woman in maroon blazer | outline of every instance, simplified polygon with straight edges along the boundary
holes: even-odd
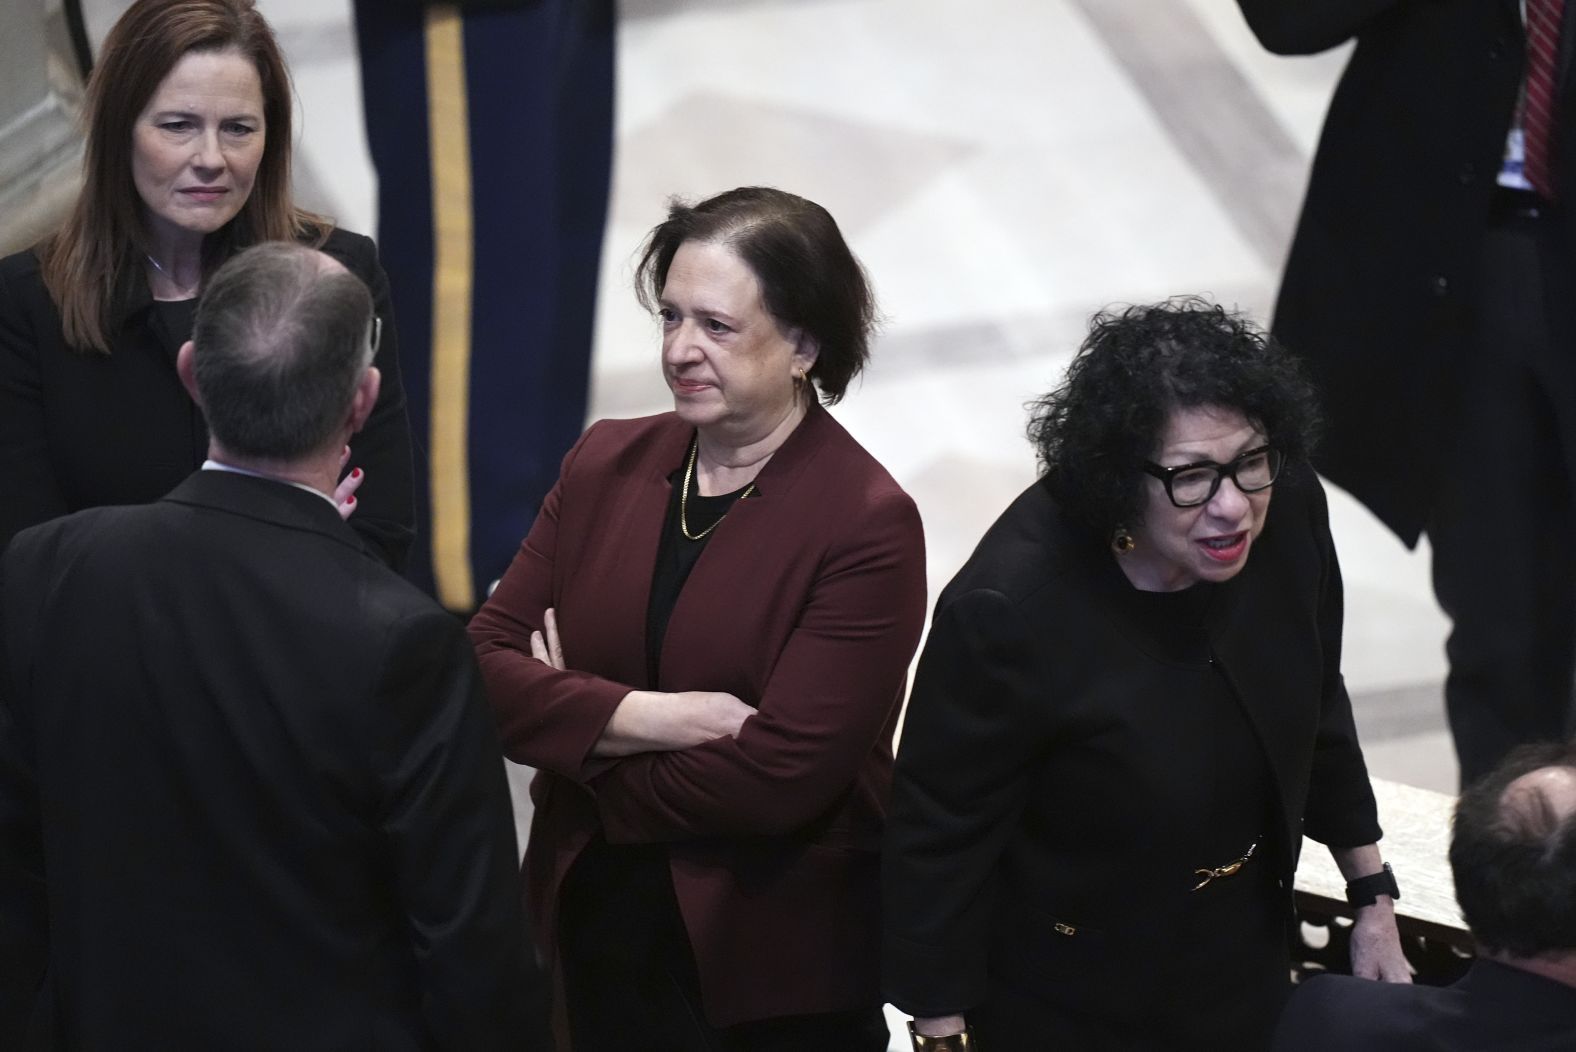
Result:
[[[561,980],[562,1008],[576,1052],[610,1049],[885,1049],[878,979],[878,851],[891,766],[891,737],[925,606],[923,535],[914,502],[816,401],[836,402],[865,361],[874,305],[861,268],[823,208],[782,191],[746,187],[689,207],[676,204],[651,236],[636,275],[639,295],[663,322],[662,370],[676,401],[672,414],[595,424],[565,459],[561,476],[515,560],[470,627],[510,758],[541,769],[533,786],[536,811],[525,868],[529,899]]]

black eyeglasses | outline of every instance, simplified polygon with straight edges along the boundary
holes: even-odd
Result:
[[[1224,465],[1211,461],[1201,461],[1174,467],[1165,467],[1146,460],[1143,465],[1144,472],[1162,481],[1172,505],[1181,508],[1193,507],[1209,502],[1218,491],[1222,478],[1229,476],[1242,493],[1254,493],[1268,488],[1275,482],[1284,460],[1283,454],[1268,444],[1245,451]]]
[[[373,314],[369,342],[372,355],[375,356],[380,346],[381,341],[382,323],[381,316]]]

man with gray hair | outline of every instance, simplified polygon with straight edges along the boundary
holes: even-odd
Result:
[[[1292,997],[1276,1035],[1275,1052],[1426,1052],[1551,1052],[1576,1049],[1576,743],[1524,746],[1464,792],[1456,807],[1450,855],[1458,902],[1480,952],[1466,976],[1447,988],[1368,983],[1343,976],[1321,976],[1304,983]]]
[[[500,750],[462,625],[364,551],[332,501],[343,447],[371,413],[379,388],[371,298],[361,282],[328,256],[293,244],[264,244],[239,253],[208,281],[193,335],[174,364],[210,425],[210,461],[158,503],[86,510],[19,533],[0,561],[0,1047],[18,1047],[29,1015],[53,1047],[105,1049],[518,1049],[535,1047],[525,1015],[532,968],[516,886],[517,849]]]

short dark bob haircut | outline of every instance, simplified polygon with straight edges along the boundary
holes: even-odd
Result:
[[[1458,902],[1470,931],[1484,950],[1527,958],[1553,953],[1576,953],[1576,813],[1559,814],[1544,795],[1534,792],[1506,794],[1510,785],[1523,776],[1544,768],[1563,768],[1576,775],[1576,743],[1524,745],[1513,751],[1501,765],[1466,788],[1456,806],[1449,856]]]
[[[1170,415],[1176,410],[1208,406],[1238,411],[1291,460],[1307,459],[1317,438],[1319,415],[1315,393],[1298,362],[1273,339],[1241,315],[1197,297],[1179,297],[1155,304],[1106,309],[1092,317],[1090,330],[1058,388],[1030,404],[1032,416],[1028,432],[1048,481],[1068,513],[1101,535],[1142,522],[1145,475],[1141,473],[1142,461],[1153,459]]]
[[[845,242],[833,217],[820,205],[784,191],[763,187],[740,187],[692,205],[671,199],[667,219],[651,231],[635,274],[635,292],[642,306],[651,311],[658,309],[671,263],[680,245],[690,241],[727,245],[750,268],[759,283],[765,308],[781,327],[806,333],[818,346],[818,357],[809,374],[827,404],[837,403],[869,359],[869,339],[875,324],[875,303],[865,271]]]

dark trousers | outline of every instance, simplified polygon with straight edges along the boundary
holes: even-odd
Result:
[[[1564,316],[1576,309],[1569,297],[1568,258],[1553,218],[1506,214],[1497,219],[1485,241],[1474,328],[1458,375],[1465,377],[1450,454],[1440,475],[1435,512],[1426,529],[1433,548],[1433,580],[1436,596],[1453,623],[1448,642],[1447,713],[1465,785],[1488,771],[1518,743],[1560,739],[1571,733],[1573,677],[1576,673],[1576,484],[1576,352]]]
[[[564,898],[562,981],[572,1052],[837,1052],[885,1052],[890,1039],[880,1005],[854,1011],[774,1018],[723,1028],[712,1027],[704,1017],[698,972],[670,881],[663,870],[650,867],[651,859],[665,860],[665,853],[639,849],[613,849],[589,860],[600,864],[573,871]],[[770,945],[762,944],[760,953],[771,953]]]
[[[566,963],[564,979],[572,1052],[736,1052],[885,1052],[890,1038],[879,1006],[861,1011],[774,1018],[723,1028],[712,1027],[703,1018],[698,991],[690,978],[660,962],[648,962],[643,968],[598,962]]]

